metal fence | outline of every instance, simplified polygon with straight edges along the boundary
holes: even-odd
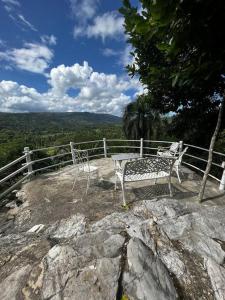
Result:
[[[68,144],[31,150],[27,147],[24,148],[23,155],[0,169],[0,200],[8,194],[24,181],[28,180],[35,175],[39,174],[47,170],[59,168],[65,165],[73,163],[72,150],[74,147],[76,148],[88,150],[90,160],[103,157],[106,158],[113,154],[125,152],[139,152],[141,157],[145,157],[157,154],[157,150],[159,146],[169,146],[173,142],[169,141],[143,140],[142,138],[139,140],[131,140],[109,139],[104,138],[101,140],[89,141],[77,143],[71,142]],[[188,147],[188,151],[185,154],[182,163],[195,170],[204,174],[209,150],[204,148],[184,143],[180,140],[180,152],[183,147]],[[225,154],[214,151],[213,154],[212,172],[209,176],[218,182],[218,188],[221,190],[225,190]]]

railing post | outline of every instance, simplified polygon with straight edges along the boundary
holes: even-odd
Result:
[[[31,157],[31,152],[29,148],[30,147],[24,147],[24,153],[26,156],[26,163],[28,171],[28,175],[32,174],[33,170],[31,162],[32,162]]]
[[[73,162],[73,164],[76,164],[76,159],[75,154],[73,150],[74,150],[74,143],[72,142],[70,142],[71,153]]]
[[[223,171],[222,176],[220,183],[219,190],[224,191],[225,189],[225,161],[223,161],[222,164]]]
[[[142,159],[143,155],[143,138],[141,138],[140,141],[140,156]]]
[[[179,144],[179,153],[181,153],[183,149],[183,141],[180,141]]]
[[[107,149],[106,138],[103,138],[103,142],[104,152],[104,157],[107,158]]]

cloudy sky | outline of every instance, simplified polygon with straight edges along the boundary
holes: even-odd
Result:
[[[143,89],[138,80],[129,78],[124,67],[132,59],[129,55],[130,47],[126,42],[123,27],[123,17],[117,12],[123,1],[117,0],[0,0],[0,111],[7,112],[64,111],[85,111],[107,113],[120,115],[125,105],[134,99],[138,93],[142,93]],[[133,4],[137,6],[137,1],[133,0]]]

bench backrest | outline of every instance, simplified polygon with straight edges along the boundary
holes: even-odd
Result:
[[[129,176],[131,177],[135,175],[140,175],[140,177],[145,174],[164,172],[165,172],[170,175],[172,171],[173,165],[175,161],[175,158],[171,157],[160,157],[156,156],[158,157],[154,157],[139,159],[135,161],[127,162],[126,163],[124,167],[123,177],[129,178]]]
[[[169,149],[169,151],[175,154],[178,152],[179,148],[179,142],[176,142],[172,143]]]
[[[75,164],[79,166],[80,170],[82,168],[89,168],[89,161],[88,152],[87,150],[73,149],[73,155],[75,162]]]

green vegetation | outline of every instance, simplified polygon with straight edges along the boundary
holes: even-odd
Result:
[[[34,149],[58,145],[68,144],[70,141],[77,142],[102,139],[103,137],[110,138],[123,138],[121,123],[121,119],[115,116],[102,114],[80,113],[40,113],[18,114],[12,114],[0,113],[0,167],[22,155],[23,150],[25,146],[30,147],[30,149]],[[49,149],[47,155],[54,155],[55,153],[53,149]]]

